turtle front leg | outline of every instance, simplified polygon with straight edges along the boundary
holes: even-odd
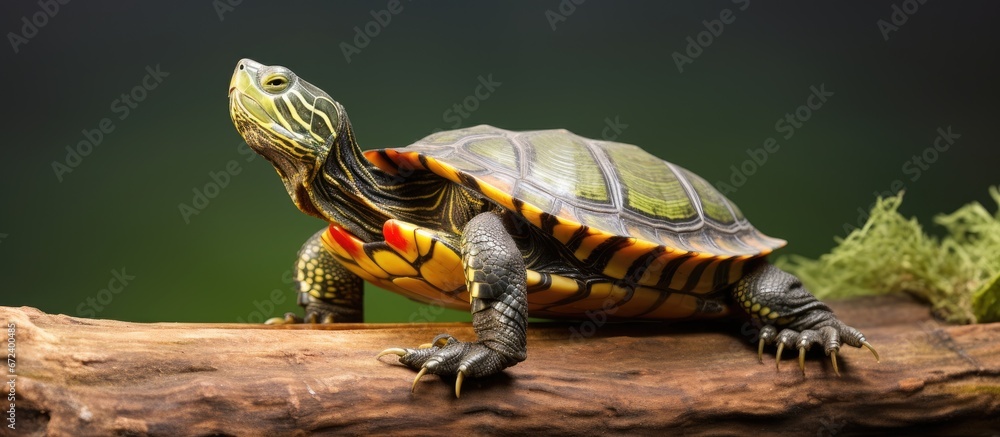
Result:
[[[411,389],[415,389],[417,381],[426,373],[457,376],[455,393],[458,398],[464,377],[482,377],[495,374],[526,359],[527,300],[526,295],[526,271],[522,256],[513,239],[506,229],[500,216],[490,211],[474,217],[465,227],[461,243],[462,260],[465,269],[466,285],[470,293],[474,329],[478,338],[475,342],[462,342],[447,334],[437,335],[429,347],[414,349],[390,348],[377,355],[395,354],[400,356],[399,361],[418,372]]]
[[[303,318],[289,312],[282,318],[277,317],[267,320],[267,324],[363,322],[363,280],[342,266],[322,244],[322,234],[328,230],[325,228],[308,239],[300,249],[295,266],[295,283],[298,289],[298,304],[306,310]]]
[[[758,358],[762,362],[764,344],[777,344],[776,367],[780,362],[781,353],[786,348],[797,348],[799,352],[799,363],[801,370],[805,373],[805,352],[815,345],[824,347],[825,353],[830,356],[834,371],[839,376],[837,354],[842,344],[868,348],[879,361],[879,355],[860,331],[841,322],[828,306],[818,300],[806,289],[798,278],[772,265],[763,262],[733,286],[733,298],[737,305],[748,313],[761,330],[758,348]]]

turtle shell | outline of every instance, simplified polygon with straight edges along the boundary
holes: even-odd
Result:
[[[586,227],[610,236],[626,237],[682,251],[725,256],[764,255],[786,243],[782,240],[765,236],[749,223],[737,206],[701,177],[679,166],[660,159],[634,145],[588,139],[564,130],[515,132],[484,125],[433,134],[405,148],[386,149],[394,162],[384,169],[396,172],[400,164],[427,169],[481,192],[496,202],[529,218],[539,215],[554,217],[570,228]],[[378,165],[377,150],[366,155]]]
[[[662,160],[633,145],[585,138],[564,130],[548,130],[515,132],[484,125],[464,129],[435,133],[407,147],[368,151],[365,157],[385,171],[396,174],[424,169],[478,192],[495,203],[519,215],[566,246],[578,261],[607,277],[630,282],[632,288],[649,290],[649,296],[667,296],[654,290],[672,290],[701,295],[738,281],[748,260],[766,255],[786,242],[766,236],[752,226],[737,207],[704,179],[681,167]],[[560,288],[572,294],[574,285]]]

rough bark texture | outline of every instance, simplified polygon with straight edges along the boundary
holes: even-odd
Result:
[[[416,373],[395,363],[395,357],[373,358],[387,346],[414,346],[445,330],[461,339],[474,338],[468,324],[376,325],[355,324],[332,327],[277,327],[233,324],[144,324],[49,315],[32,308],[0,308],[3,321],[16,324],[16,435],[302,435],[313,432],[345,434],[443,434],[462,435],[528,433],[591,435],[602,433],[648,434],[661,430],[698,434],[782,433],[829,436],[873,432],[890,428],[955,435],[990,435],[1000,433],[1000,325],[946,326],[932,320],[925,308],[899,296],[832,303],[842,320],[862,330],[883,355],[879,364],[867,351],[849,348],[841,353],[839,378],[821,352],[810,353],[804,377],[790,352],[776,372],[771,347],[763,365],[758,363],[749,327],[738,322],[671,325],[656,323],[534,323],[529,329],[529,359],[495,377],[466,381],[460,399],[454,398],[452,381],[426,375],[411,395],[410,382]]]

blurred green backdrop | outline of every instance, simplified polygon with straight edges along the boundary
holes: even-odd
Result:
[[[883,192],[897,180],[908,190],[902,211],[924,221],[975,199],[988,204],[987,186],[998,181],[997,72],[998,6],[987,2],[917,2],[783,3],[779,6],[739,1],[669,2],[472,2],[403,2],[387,13],[391,2],[278,2],[222,0],[193,2],[71,2],[64,5],[46,1],[4,2],[1,24],[10,45],[0,49],[3,59],[2,214],[0,218],[0,305],[31,305],[51,313],[140,321],[254,321],[297,309],[287,273],[300,243],[324,224],[295,210],[271,166],[262,159],[247,160],[228,115],[226,93],[231,71],[240,57],[287,66],[346,105],[363,149],[402,145],[457,122],[447,111],[474,93],[480,76],[502,83],[460,125],[488,124],[518,130],[562,127],[589,137],[616,136],[699,173],[711,182],[732,182],[734,167],[748,177],[729,195],[763,232],[790,240],[780,254],[820,255]],[[370,287],[366,299],[369,321],[466,320],[468,315],[425,307]],[[239,170],[199,213],[185,219],[178,210],[234,159]],[[108,117],[100,143],[79,160],[66,154]],[[762,164],[744,164],[769,136],[781,146]],[[804,111],[812,86],[832,93],[819,109]],[[938,127],[960,135],[944,152],[933,149]],[[792,132],[776,121],[797,110],[804,119]],[[141,101],[115,102],[124,92]],[[353,41],[366,28],[375,37]],[[165,75],[144,80],[157,66]]]

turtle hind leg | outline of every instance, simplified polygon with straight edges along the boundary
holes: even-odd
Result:
[[[399,361],[419,372],[413,384],[414,390],[418,379],[426,373],[456,376],[455,396],[460,396],[462,381],[467,377],[480,377],[492,375],[525,359],[527,354],[526,343],[527,312],[526,271],[522,256],[513,239],[506,229],[500,216],[490,211],[478,215],[468,222],[464,230],[461,243],[462,259],[465,268],[466,284],[472,299],[473,326],[478,338],[475,342],[462,342],[446,334],[437,335],[428,348],[409,349],[391,348],[380,353],[378,357],[389,354],[399,355]]]
[[[295,266],[295,283],[298,289],[298,304],[305,309],[304,318],[291,313],[287,313],[283,318],[271,318],[267,324],[363,322],[363,280],[342,266],[322,244],[322,235],[328,230],[325,228],[308,239],[300,249]]]
[[[806,352],[813,346],[821,346],[830,358],[835,373],[839,376],[837,355],[842,344],[868,348],[879,361],[879,355],[860,331],[845,324],[836,317],[828,306],[818,300],[806,289],[798,278],[763,261],[733,286],[732,291],[735,304],[744,310],[761,329],[758,347],[758,358],[762,363],[764,345],[773,344],[777,345],[776,366],[780,363],[781,354],[784,349],[798,350],[800,368],[804,374],[805,367],[804,360]]]

